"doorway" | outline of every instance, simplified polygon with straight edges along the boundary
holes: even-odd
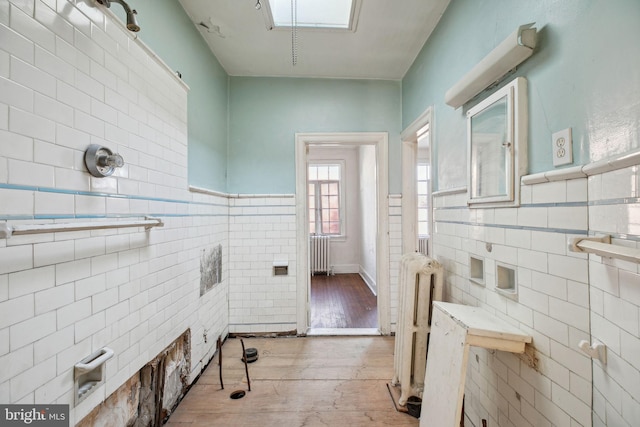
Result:
[[[307,206],[309,222],[310,262],[311,275],[310,290],[310,333],[317,333],[319,329],[341,329],[373,329],[377,334],[377,289],[375,264],[377,223],[376,204],[375,147],[371,145],[342,145],[309,146],[307,156]]]
[[[299,334],[318,334],[318,328],[311,328],[311,272],[309,242],[310,220],[311,215],[308,206],[310,192],[307,180],[308,168],[311,159],[310,152],[316,149],[339,148],[351,148],[371,153],[371,168],[375,171],[371,175],[375,189],[372,193],[372,204],[369,210],[372,214],[360,218],[374,219],[373,232],[366,233],[374,252],[370,267],[366,269],[371,275],[377,294],[377,328],[352,328],[332,329],[327,333],[356,334],[368,334],[372,333],[388,335],[390,331],[389,261],[388,222],[388,138],[387,133],[322,133],[296,134],[295,148],[296,154],[296,175],[297,269],[297,325]],[[345,268],[345,265],[335,265],[340,268]]]
[[[432,137],[433,133],[432,108],[430,107],[401,133],[402,143],[402,205],[401,209],[402,217],[402,253],[421,252],[432,256],[432,226],[433,222],[431,166],[432,162]]]

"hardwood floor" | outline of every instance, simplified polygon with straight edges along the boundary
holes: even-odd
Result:
[[[340,274],[332,276],[318,275],[311,276],[311,328],[378,328],[377,311],[377,298],[371,291],[359,274]]]
[[[394,337],[371,337],[248,338],[244,339],[245,347],[258,349],[258,360],[248,365],[251,389],[242,399],[230,400],[230,392],[247,389],[240,339],[228,339],[223,346],[223,369],[224,391],[220,387],[217,356],[193,386],[168,420],[168,427],[253,426],[267,427],[330,426],[366,427],[387,425],[400,426],[419,426],[419,420],[405,413],[397,412],[386,386],[393,376]]]

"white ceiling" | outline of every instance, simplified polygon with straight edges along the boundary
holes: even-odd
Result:
[[[297,64],[292,66],[292,38],[290,29],[267,29],[263,15],[264,7],[259,11],[255,9],[256,0],[179,0],[182,5],[228,74],[235,76],[273,76],[381,79],[402,79],[436,25],[450,0],[359,0],[360,11],[355,32],[298,29],[298,51]],[[197,24],[201,22],[210,27],[209,31]],[[221,35],[216,34],[217,26]]]

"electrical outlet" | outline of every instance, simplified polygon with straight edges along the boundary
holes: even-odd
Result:
[[[572,154],[572,135],[571,128],[568,128],[552,134],[552,147],[553,163],[554,167],[573,163]]]

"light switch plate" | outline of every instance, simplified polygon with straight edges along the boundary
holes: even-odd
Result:
[[[554,167],[573,163],[572,152],[572,136],[571,127],[552,134],[552,149],[553,163]]]

